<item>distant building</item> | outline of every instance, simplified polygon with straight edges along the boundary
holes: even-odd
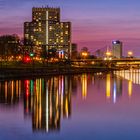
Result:
[[[118,58],[122,58],[122,49],[123,45],[121,41],[117,40],[115,41],[113,41],[112,44],[113,57]]]
[[[0,58],[7,59],[8,61],[11,56],[16,57],[18,54],[19,56],[20,51],[19,53],[20,39],[16,34],[12,34],[14,35],[4,35],[0,36]]]
[[[49,50],[56,49],[59,54],[59,52],[64,52],[64,58],[68,58],[70,57],[71,49],[71,23],[69,22],[60,22],[60,8],[56,8],[46,7],[39,8],[33,7],[32,10],[32,21],[30,22],[25,22],[24,25],[24,35],[25,45],[32,46],[41,46],[44,54],[45,51],[46,55],[47,55],[49,51]]]
[[[97,51],[96,49],[95,56],[98,58],[103,58],[105,53],[105,52],[100,49],[98,49]]]
[[[87,47],[83,47],[81,50],[80,54],[80,58],[86,59],[89,58],[90,54]]]
[[[71,57],[72,59],[76,59],[78,57],[77,44],[73,43],[72,42],[71,51]]]

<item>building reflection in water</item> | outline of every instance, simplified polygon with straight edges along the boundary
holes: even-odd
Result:
[[[133,92],[133,83],[136,84],[140,84],[140,70],[138,69],[130,69],[132,70],[128,70],[118,71],[114,72],[114,73],[116,76],[124,78],[124,79],[128,80],[128,96],[131,97]]]
[[[133,88],[133,83],[136,84],[140,84],[140,70],[138,69],[132,69],[130,70],[116,71],[115,74],[116,75],[119,77],[121,77],[127,80],[128,80],[128,96],[131,97],[132,96]]]
[[[106,75],[106,95],[107,99],[109,99],[111,95],[111,74],[110,73]]]
[[[114,78],[113,89],[113,101],[115,104],[118,96],[118,99],[121,95],[122,97],[122,79],[119,77],[115,76]]]
[[[19,100],[21,93],[21,81],[19,80],[13,80],[11,81],[6,81],[0,82],[0,103],[11,104],[9,105],[13,104],[13,105],[19,102]]]
[[[30,114],[32,114],[32,123],[33,131],[43,131],[47,132],[52,131],[59,131],[60,129],[60,125],[61,117],[65,118],[69,118],[71,115],[71,95],[72,85],[70,77],[66,76],[61,76],[57,77],[52,77],[52,78],[48,80],[44,79],[37,79],[33,81],[34,80],[26,80],[24,83],[25,87],[25,91],[24,104],[25,115]]]
[[[0,103],[8,104],[13,105],[17,103],[19,103],[20,97],[24,97],[24,112],[25,120],[28,116],[32,118],[32,128],[34,132],[42,131],[45,132],[59,131],[61,126],[61,119],[64,118],[70,118],[71,114],[71,99],[72,93],[77,93],[77,81],[82,87],[82,99],[86,100],[87,96],[87,93],[88,83],[92,83],[92,87],[93,86],[97,87],[100,82],[100,87],[102,87],[101,83],[100,78],[96,77],[93,75],[82,74],[84,75],[80,76],[82,75],[70,76],[60,76],[54,77],[48,78],[50,79],[45,78],[30,80],[18,80],[4,81],[0,82]],[[113,79],[111,74],[103,75],[105,74],[99,75],[103,77],[101,78],[103,79],[107,79],[105,80],[106,86],[106,98],[108,99],[112,99],[114,103],[116,103],[118,98],[122,97],[122,88],[123,84],[122,79],[124,78],[128,80],[128,93],[129,97],[131,97],[133,92],[133,86],[132,88],[133,83],[140,84],[140,72],[135,70],[131,70],[129,71],[124,71],[114,72],[114,74]],[[99,83],[97,82],[100,81]]]
[[[112,80],[111,75],[109,72],[107,75],[106,73],[106,97],[107,99],[111,99],[112,98],[113,103],[116,103],[117,99],[118,98],[122,96],[122,79],[116,76],[113,77],[113,82],[112,84],[111,78]],[[113,88],[112,86],[113,85]]]
[[[129,80],[128,83],[128,94],[130,98],[132,96],[132,92],[133,86],[132,88],[133,84],[131,80]]]
[[[114,72],[115,74],[116,75],[120,77],[122,77],[127,80],[131,80],[132,82],[132,83],[136,84],[140,84],[140,70],[131,69],[131,70],[118,71]]]
[[[86,99],[87,95],[87,77],[88,79],[87,74],[83,74],[81,78],[82,88],[82,98],[85,99]]]

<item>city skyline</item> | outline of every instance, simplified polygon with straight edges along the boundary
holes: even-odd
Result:
[[[76,1],[72,0],[70,1],[58,0],[60,1],[53,0],[47,1],[49,0],[39,0],[41,1],[33,0],[23,0],[25,1],[19,0],[20,1],[12,0],[12,2],[9,0],[0,0],[0,18],[1,16],[0,29],[1,30],[0,34],[12,34],[16,33],[23,37],[23,25],[24,21],[30,20],[31,16],[31,10],[33,6],[45,6],[47,5],[55,7],[56,6],[61,8],[62,17],[61,19],[65,21],[72,21],[72,38],[73,36],[72,42],[77,43],[80,49],[85,46],[89,48],[90,51],[93,52],[97,49],[107,46],[111,45],[111,41],[118,39],[122,41],[124,45],[125,52],[132,50],[136,56],[140,56],[139,49],[140,51],[140,20],[139,15],[140,1],[136,0],[120,0],[116,1],[108,0],[106,2],[102,0],[97,0],[93,1],[89,0]],[[10,8],[10,13],[9,11]]]

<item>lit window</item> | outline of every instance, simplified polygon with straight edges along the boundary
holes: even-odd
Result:
[[[34,39],[34,36],[31,36],[31,39]]]
[[[49,30],[52,30],[53,29],[51,25],[49,28]]]
[[[40,27],[39,30],[40,31],[42,31]]]
[[[65,42],[63,41],[65,40],[61,40],[61,43]]]
[[[41,26],[41,22],[39,22],[39,26]]]
[[[68,35],[68,31],[65,31],[65,34]]]
[[[58,37],[56,40],[57,44],[59,41]]]

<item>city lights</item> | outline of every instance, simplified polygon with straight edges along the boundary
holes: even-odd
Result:
[[[140,125],[140,41],[140,19],[139,15],[140,11],[140,0],[78,0],[0,0],[0,140],[62,140],[128,140],[140,140],[140,134],[139,129]]]
[[[133,52],[132,51],[128,51],[127,55],[128,53],[128,57],[133,57]]]
[[[31,60],[29,56],[25,56],[23,59],[23,60],[25,63],[29,63]]]
[[[82,52],[82,58],[84,58],[85,59],[88,55],[88,53],[86,52]]]

